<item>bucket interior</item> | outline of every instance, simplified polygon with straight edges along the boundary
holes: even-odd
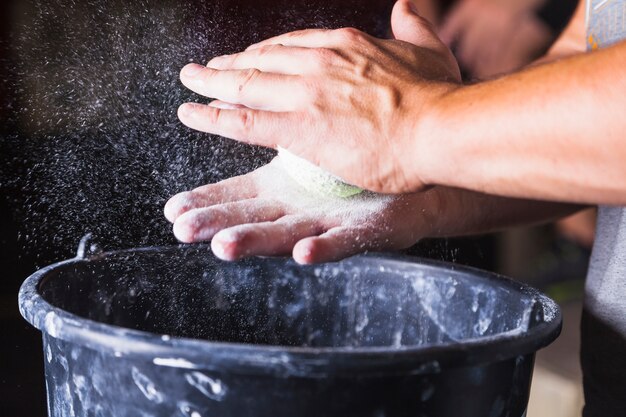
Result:
[[[393,347],[444,344],[507,333],[514,334],[526,331],[538,305],[536,296],[517,287],[513,283],[486,275],[419,263],[364,256],[357,257],[338,263],[319,266],[300,266],[289,260],[273,258],[257,258],[246,262],[229,263],[216,260],[206,249],[169,252],[152,251],[121,253],[65,265],[50,271],[39,284],[39,291],[45,300],[55,306],[81,317],[104,323],[158,334],[215,341],[266,345],[324,347]]]

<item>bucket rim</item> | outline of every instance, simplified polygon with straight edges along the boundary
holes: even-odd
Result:
[[[483,365],[533,354],[556,339],[561,332],[562,318],[559,305],[537,289],[498,274],[463,265],[400,254],[378,253],[359,254],[340,262],[364,258],[372,262],[412,264],[439,270],[444,269],[499,283],[536,301],[538,320],[522,333],[517,330],[476,338],[438,344],[422,345],[355,347],[312,347],[269,345],[213,341],[165,335],[127,328],[88,319],[54,306],[44,299],[38,289],[49,273],[63,268],[108,258],[149,252],[162,253],[169,251],[194,250],[211,252],[208,244],[141,247],[112,251],[83,258],[77,257],[52,264],[35,272],[24,281],[19,292],[19,310],[23,317],[46,336],[52,337],[100,351],[105,351],[114,356],[151,361],[155,365],[178,368],[233,372],[243,374],[270,374],[295,377],[366,376],[403,374],[408,375],[437,373],[448,368]]]

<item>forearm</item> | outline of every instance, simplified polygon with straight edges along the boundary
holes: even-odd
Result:
[[[597,204],[626,204],[626,118],[624,112],[626,108],[626,42],[591,54],[581,55],[533,68],[496,80],[459,88],[446,95],[424,120],[416,135],[415,158],[422,172],[428,173],[427,182],[512,197]]]
[[[471,191],[444,187],[436,187],[424,193],[425,203],[420,209],[426,220],[423,224],[424,229],[420,233],[421,237],[447,237],[486,233],[501,230],[509,227],[534,225],[551,221],[578,211],[585,207],[578,205],[537,201],[494,196]]]

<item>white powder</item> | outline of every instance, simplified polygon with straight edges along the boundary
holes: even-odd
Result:
[[[292,214],[295,222],[300,221],[303,216],[323,219],[331,219],[339,223],[343,226],[363,224],[368,220],[374,220],[376,216],[394,201],[394,196],[373,193],[359,189],[359,193],[348,197],[339,196],[335,193],[313,193],[294,178],[290,170],[294,167],[281,154],[269,164],[253,173],[259,191],[258,198],[274,199],[288,207],[287,215]],[[336,225],[328,225],[332,227]]]
[[[340,178],[328,172],[306,160],[297,156],[284,148],[278,147],[278,156],[282,162],[283,166],[289,175],[303,187],[310,192],[319,194],[323,196],[351,197],[362,192],[361,188],[349,184],[345,182]]]

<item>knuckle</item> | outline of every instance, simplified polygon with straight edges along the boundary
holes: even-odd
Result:
[[[335,33],[339,41],[352,42],[356,42],[362,40],[362,32],[354,28],[350,27],[344,27],[346,28],[336,29]]]
[[[381,108],[388,110],[392,114],[401,106],[402,102],[402,93],[399,89],[394,86],[387,86],[380,89],[380,98]]]
[[[260,47],[255,50],[257,57],[261,57],[275,51],[282,45],[274,44],[267,44],[269,45],[264,45]]]
[[[289,40],[296,39],[302,37],[302,36],[307,34],[309,30],[308,29],[304,29],[302,30],[298,30],[286,33],[280,37],[284,39]]]
[[[214,125],[218,125],[221,120],[222,116],[222,111],[224,110],[219,108],[215,108],[211,111],[207,113],[207,117],[209,124]]]
[[[238,62],[239,62],[241,58],[241,54],[240,53],[236,53],[231,55],[224,58],[224,62],[225,66],[232,67],[236,66]]]
[[[246,136],[251,133],[254,128],[255,124],[255,118],[254,113],[247,111],[241,111],[238,115],[238,124],[242,135]]]
[[[325,67],[336,61],[339,56],[337,52],[332,49],[328,48],[319,48],[312,50],[314,54],[314,59],[321,67]]]
[[[285,39],[291,39],[296,38],[302,35],[303,31],[291,31],[293,32],[289,32],[283,35]]]
[[[259,76],[261,72],[255,68],[243,70],[240,73],[238,83],[238,94],[240,97],[245,94],[248,86]]]
[[[314,79],[304,81],[304,93],[308,100],[309,104],[318,105],[323,104],[324,98],[323,90],[315,79]]]

